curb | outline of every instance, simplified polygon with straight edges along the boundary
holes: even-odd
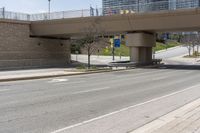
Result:
[[[0,82],[5,82],[16,81],[27,80],[40,79],[51,78],[56,77],[54,78],[59,77],[70,76],[83,75],[92,74],[99,73],[103,73],[114,72],[121,71],[132,70],[130,69],[120,69],[118,70],[104,70],[98,71],[82,72],[78,73],[66,74],[52,75],[36,76],[19,77],[14,78],[0,79]]]
[[[147,124],[129,133],[151,133],[155,131],[157,131],[162,127],[168,124],[174,120],[178,118],[183,116],[183,115],[187,114],[191,111],[200,106],[200,99],[197,99],[183,106],[178,109],[171,112]]]

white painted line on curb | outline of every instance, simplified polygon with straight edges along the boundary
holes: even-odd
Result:
[[[119,113],[133,108],[143,105],[153,102],[160,100],[164,98],[165,98],[181,93],[197,87],[200,87],[200,84],[198,84],[182,90],[181,91],[177,91],[170,94],[166,95],[156,98],[153,99],[145,102],[141,103],[131,106],[121,109],[117,111],[112,112],[98,117],[88,120],[84,121],[80,123],[69,126],[56,130],[50,133],[58,133],[63,132],[72,128],[73,128],[89,123],[103,118]]]
[[[79,94],[91,92],[100,91],[109,89],[111,87],[102,87],[104,88],[99,88],[90,90],[80,91],[72,93],[70,94]]]

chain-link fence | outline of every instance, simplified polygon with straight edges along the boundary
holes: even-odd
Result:
[[[31,15],[23,13],[19,13],[7,11],[5,11],[4,14],[4,18],[6,19],[19,20],[30,21],[30,17]]]
[[[6,19],[19,20],[30,21],[31,19],[30,20],[31,15],[23,13],[19,13],[15,12],[6,11],[5,8],[0,8],[0,18]]]
[[[163,1],[153,2],[148,2],[135,4],[131,5],[119,6],[114,6],[103,8],[104,9],[100,8],[97,9],[90,7],[90,9],[80,10],[65,11],[59,12],[46,13],[32,14],[18,13],[6,11],[5,10],[4,8],[0,8],[0,18],[11,19],[18,20],[33,21],[46,20],[55,19],[74,18],[83,17],[98,16],[102,16],[120,14],[124,14],[146,12],[153,12],[169,10],[174,10],[190,8],[195,8],[200,7],[200,3],[199,0],[161,0]]]
[[[103,15],[102,10],[103,9],[96,9],[93,8],[89,9],[79,10],[65,11],[59,12],[55,12],[48,14],[50,13],[46,13],[32,14],[31,16],[31,20],[34,21],[41,20],[56,19],[72,18],[84,17],[97,16],[101,16]]]
[[[4,18],[4,14],[5,8],[0,8],[0,18]]]

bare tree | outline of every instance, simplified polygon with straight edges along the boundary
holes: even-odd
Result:
[[[183,35],[181,38],[180,42],[184,44],[182,45],[188,49],[188,55],[191,56],[191,44],[190,37],[187,35]]]
[[[183,43],[183,46],[187,47],[189,55],[190,57],[192,55],[191,52],[193,49],[193,56],[195,53],[195,47],[196,47],[198,42],[198,38],[197,34],[186,34],[182,36],[181,39],[181,43]]]
[[[99,48],[101,48],[101,46],[106,46],[102,44],[105,43],[107,44],[108,42],[104,37],[104,33],[101,28],[100,28],[98,24],[98,20],[97,20],[93,22],[89,26],[84,28],[83,31],[83,36],[79,39],[77,40],[80,45],[81,43],[81,46],[87,49],[88,61],[88,69],[90,69],[91,65],[90,59],[92,54],[93,54],[93,52],[97,50],[99,51]]]
[[[197,52],[198,56],[199,55],[199,51],[200,41],[200,33],[198,31],[196,39]]]

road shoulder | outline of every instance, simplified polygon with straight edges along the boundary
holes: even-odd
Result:
[[[130,133],[168,133],[185,132],[198,133],[199,130],[200,132],[200,124],[199,126],[200,120],[200,99],[198,99],[176,110],[161,117],[155,120],[150,123],[143,126],[137,129]]]

